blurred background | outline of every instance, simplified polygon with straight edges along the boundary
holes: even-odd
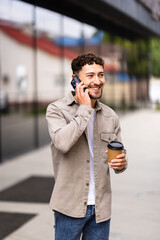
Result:
[[[70,65],[73,58],[83,52],[91,51],[103,57],[105,61],[105,70],[106,84],[102,101],[118,111],[129,111],[141,108],[148,107],[160,109],[160,23],[159,19],[160,15],[160,6],[158,9],[155,2],[159,3],[159,1],[131,0],[133,1],[93,1],[92,5],[89,1],[85,2],[71,1],[34,1],[0,0],[0,110],[1,112],[0,123],[1,130],[0,135],[0,163],[20,154],[48,144],[50,141],[48,134],[45,117],[46,106],[51,102],[64,96],[66,92],[71,90],[70,82],[72,73]]]
[[[122,174],[115,175],[111,170],[112,192],[112,216],[110,240],[158,240],[160,235],[160,204],[160,157],[160,143],[159,139],[160,131],[160,0],[44,0],[0,0],[0,240],[26,239],[45,240],[54,239],[54,221],[53,214],[48,205],[54,183],[54,175],[50,150],[49,146],[50,142],[45,115],[47,104],[63,97],[71,89],[71,60],[81,53],[91,51],[103,58],[105,62],[104,66],[106,83],[104,88],[102,101],[116,111],[120,117],[122,129],[122,137],[128,156],[129,168]]]

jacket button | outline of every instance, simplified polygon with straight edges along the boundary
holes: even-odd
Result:
[[[85,200],[84,205],[87,205],[87,202]]]
[[[87,164],[88,163],[91,161],[87,160]]]
[[[89,186],[89,183],[86,183],[86,186]]]

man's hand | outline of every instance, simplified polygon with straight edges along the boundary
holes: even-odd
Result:
[[[83,83],[84,82],[80,82],[82,83],[76,84],[76,89],[75,96],[74,96],[76,100],[79,104],[82,104],[87,105],[91,107],[91,100],[88,93],[88,89],[86,87]],[[85,88],[85,92],[84,90]]]
[[[119,155],[115,158],[117,159],[113,159],[109,165],[110,165],[110,168],[117,170],[121,170],[125,167],[126,163],[126,155],[123,153]],[[106,154],[108,154],[108,150],[107,149]]]

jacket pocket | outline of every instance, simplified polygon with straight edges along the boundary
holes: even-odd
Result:
[[[106,141],[104,142],[108,142],[116,140],[117,138],[116,134],[112,133],[101,133],[101,140]]]
[[[102,141],[101,143],[102,151],[101,155],[103,159],[105,164],[107,163],[108,156],[105,152],[106,149],[107,151],[107,144],[111,141],[113,141],[117,139],[117,138],[116,134],[112,133],[101,133],[100,136]]]

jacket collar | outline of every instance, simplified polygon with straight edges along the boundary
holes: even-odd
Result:
[[[75,91],[72,91],[68,93],[66,97],[67,101],[67,105],[70,106],[68,105],[72,105],[72,103],[77,103],[74,97],[75,93]]]
[[[73,104],[74,103],[78,104],[77,103],[77,102],[74,97],[75,93],[75,91],[72,91],[68,93],[66,97],[67,101],[67,105],[69,106]],[[98,99],[96,103],[96,108],[95,109],[96,111],[101,110],[102,110],[102,107]]]

